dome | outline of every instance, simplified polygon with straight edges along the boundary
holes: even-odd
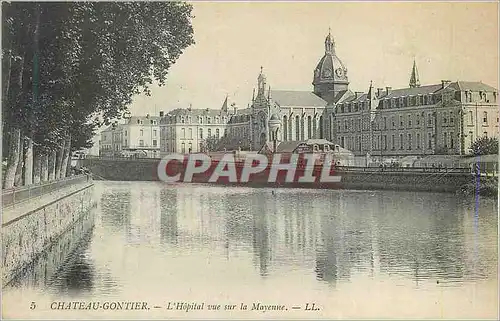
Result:
[[[347,70],[343,63],[337,56],[335,52],[335,43],[330,33],[329,33],[325,40],[325,53],[317,65],[314,71],[314,79],[313,83],[330,82],[347,82]]]
[[[338,57],[334,54],[325,54],[319,62],[315,69],[314,74],[314,81],[315,83],[324,81],[328,82],[335,81],[347,81],[347,69]]]

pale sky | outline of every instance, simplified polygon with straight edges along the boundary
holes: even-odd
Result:
[[[131,113],[136,115],[157,114],[160,110],[167,111],[177,108],[187,108],[191,103],[193,108],[220,108],[226,95],[242,109],[251,101],[252,90],[257,84],[257,77],[262,65],[271,89],[294,90],[312,90],[313,70],[324,54],[324,42],[329,26],[336,43],[336,53],[347,67],[351,91],[367,91],[371,79],[376,87],[391,86],[395,88],[407,87],[414,56],[417,63],[421,84],[440,83],[441,79],[453,80],[482,81],[498,89],[498,6],[496,2],[471,3],[449,2],[445,3],[429,2],[396,3],[392,2],[376,3],[346,2],[281,2],[277,3],[253,2],[193,2],[193,22],[195,44],[187,48],[169,72],[166,86],[153,88],[151,97],[138,96],[131,107]]]

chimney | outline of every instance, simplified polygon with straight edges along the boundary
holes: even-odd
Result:
[[[162,111],[160,111],[159,114],[160,117],[163,117],[164,116],[164,112]]]
[[[441,80],[442,86],[443,89],[448,86],[451,82],[450,80]]]
[[[383,88],[377,88],[377,97],[380,97],[383,91]]]
[[[391,93],[392,89],[392,87],[386,87],[386,96],[387,96]]]

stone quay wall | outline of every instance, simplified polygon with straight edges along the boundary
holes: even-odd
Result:
[[[71,246],[78,242],[70,241],[61,243],[60,240],[65,238],[66,233],[75,231],[75,226],[81,226],[76,231],[80,234],[88,230],[89,221],[88,217],[89,213],[96,203],[93,197],[93,185],[91,181],[75,186],[69,186],[59,190],[53,194],[42,195],[38,200],[37,207],[31,210],[29,200],[22,206],[10,208],[4,208],[4,216],[9,218],[2,222],[2,278],[3,284],[7,285],[19,275],[23,273],[49,250],[62,246],[57,253],[58,258],[56,261],[61,262],[65,253],[69,252]],[[70,240],[78,238],[73,235]]]
[[[339,170],[339,174],[342,178],[339,188],[344,189],[369,190],[396,190],[415,191],[446,192],[453,193],[458,191],[465,185],[475,182],[475,177],[469,173],[454,172],[451,170],[419,172],[408,169],[378,171],[377,169],[351,169],[344,171]],[[158,181],[157,172],[158,159],[102,159],[94,158],[80,160],[80,165],[88,168],[96,179],[124,181]]]

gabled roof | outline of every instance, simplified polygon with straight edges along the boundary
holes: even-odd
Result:
[[[497,89],[481,82],[461,81],[457,81],[457,82],[453,84],[457,84],[459,90],[481,91],[485,91],[490,92],[494,91],[496,93]]]
[[[195,109],[181,108],[177,108],[167,113],[166,116],[188,116],[186,115],[195,116],[199,116],[203,115],[212,116],[216,116],[221,115],[222,111],[218,109],[208,109],[210,108],[202,109]]]
[[[309,91],[295,91],[275,90],[271,90],[271,99],[278,103],[281,107],[289,106],[312,107],[325,107],[327,104],[327,102],[313,93]]]
[[[128,118],[127,124],[137,124],[139,123],[137,122],[142,120],[144,125],[147,124],[151,124],[151,120],[156,120],[157,124],[159,122],[160,118],[159,116],[130,116],[132,117]]]

